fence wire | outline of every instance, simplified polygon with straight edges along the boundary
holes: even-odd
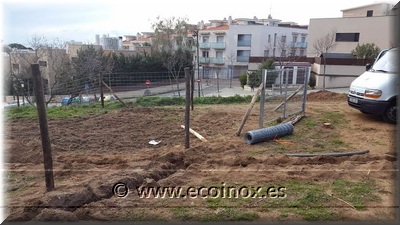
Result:
[[[51,103],[57,105],[61,103],[64,97],[79,96],[83,97],[89,101],[98,101],[100,94],[100,82],[103,81],[108,87],[103,86],[103,93],[107,96],[113,93],[117,94],[119,98],[129,101],[142,96],[183,97],[185,94],[185,80],[183,71],[179,76],[174,76],[167,72],[133,72],[129,73],[110,73],[98,74],[87,77],[78,78],[70,77],[62,79],[57,77],[53,83],[49,83],[48,80],[43,79],[43,85],[45,89],[46,101],[51,98]],[[213,93],[218,93],[225,88],[240,87],[238,75],[240,71],[225,69],[204,71],[202,68],[200,72],[194,71],[194,97],[203,97]],[[34,96],[34,90],[32,80],[28,78],[21,81],[12,83],[14,91],[9,93],[15,98],[16,95],[26,98],[35,103]]]
[[[260,103],[259,123],[259,127],[262,128],[267,125],[279,123],[296,115],[305,113],[305,109],[307,89],[310,72],[310,67],[296,67],[294,68],[289,68],[273,70],[263,70],[262,82],[264,86],[264,88],[261,94]]]

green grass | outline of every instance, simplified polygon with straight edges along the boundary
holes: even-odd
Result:
[[[366,179],[359,181],[349,181],[342,179],[338,179],[329,184],[323,184],[312,182],[286,181],[280,185],[286,187],[287,198],[275,199],[265,199],[267,200],[262,207],[263,211],[270,211],[279,210],[281,217],[288,217],[289,214],[297,214],[302,216],[304,220],[313,221],[320,220],[318,221],[340,220],[342,216],[335,213],[331,203],[338,200],[327,194],[326,190],[330,188],[332,189],[333,196],[338,197],[352,204],[357,209],[361,209],[365,208],[364,204],[371,201],[379,201],[379,198],[372,193],[377,189],[373,179]]]
[[[348,202],[358,209],[365,209],[364,203],[370,201],[376,201],[380,199],[374,193],[376,187],[375,180],[368,178],[369,179],[364,179],[358,182],[349,181],[342,179],[335,180],[332,184],[332,190],[336,196]]]
[[[119,109],[124,107],[121,103],[117,102],[106,102],[104,108],[102,108],[100,103],[96,103],[76,105],[56,107],[50,107],[46,108],[46,114],[48,118],[58,118],[60,119],[76,117],[81,117],[97,115],[108,113],[109,110]],[[16,119],[25,118],[30,119],[37,118],[38,116],[37,108],[33,106],[27,106],[23,107],[15,107],[5,110],[5,119],[12,120]]]
[[[183,97],[160,97],[148,96],[138,97],[135,103],[136,106],[146,107],[157,106],[162,106],[185,105],[185,98]],[[231,104],[244,103],[248,103],[252,100],[252,96],[246,96],[234,95],[236,96],[224,97],[219,96],[205,97],[197,97],[193,99],[195,105],[196,104]]]

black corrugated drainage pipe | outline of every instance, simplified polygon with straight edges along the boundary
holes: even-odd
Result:
[[[246,132],[244,136],[245,141],[249,144],[253,144],[264,141],[273,140],[273,139],[282,137],[293,133],[294,127],[292,123],[290,122],[286,122],[288,123],[284,123],[274,126],[260,129]]]
[[[302,157],[306,157],[323,156],[332,156],[336,157],[343,156],[350,156],[355,155],[368,153],[370,151],[368,150],[361,150],[363,151],[348,152],[334,153],[316,154],[297,153],[295,154],[286,154],[287,156]]]

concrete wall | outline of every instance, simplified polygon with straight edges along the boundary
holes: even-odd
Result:
[[[364,72],[365,72],[365,66],[355,65],[326,65],[325,72],[325,88],[329,88],[348,87],[350,86],[351,82]],[[320,64],[314,63],[311,68],[312,72],[316,75],[316,88],[323,88],[323,83],[324,65]]]
[[[377,17],[368,17],[346,18],[336,18],[314,19],[310,20],[308,40],[307,57],[314,57],[318,56],[313,51],[313,43],[315,43],[317,39],[329,33],[334,29],[336,29],[336,33],[360,33],[359,40],[358,42],[336,42],[337,46],[329,53],[351,53],[352,50],[356,48],[357,44],[375,43],[380,49],[392,47],[395,42],[395,30],[394,28],[395,16],[381,16]]]
[[[368,5],[354,8],[342,10],[343,14],[342,18],[343,17],[365,17],[367,16],[367,12],[368,10],[372,10],[373,12],[373,16],[384,16],[388,15],[390,10],[393,6],[392,4],[370,4],[372,5]]]

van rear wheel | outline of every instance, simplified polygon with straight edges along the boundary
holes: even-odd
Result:
[[[396,123],[396,119],[397,109],[396,101],[393,101],[385,111],[384,115],[383,116],[383,120],[390,123]]]

